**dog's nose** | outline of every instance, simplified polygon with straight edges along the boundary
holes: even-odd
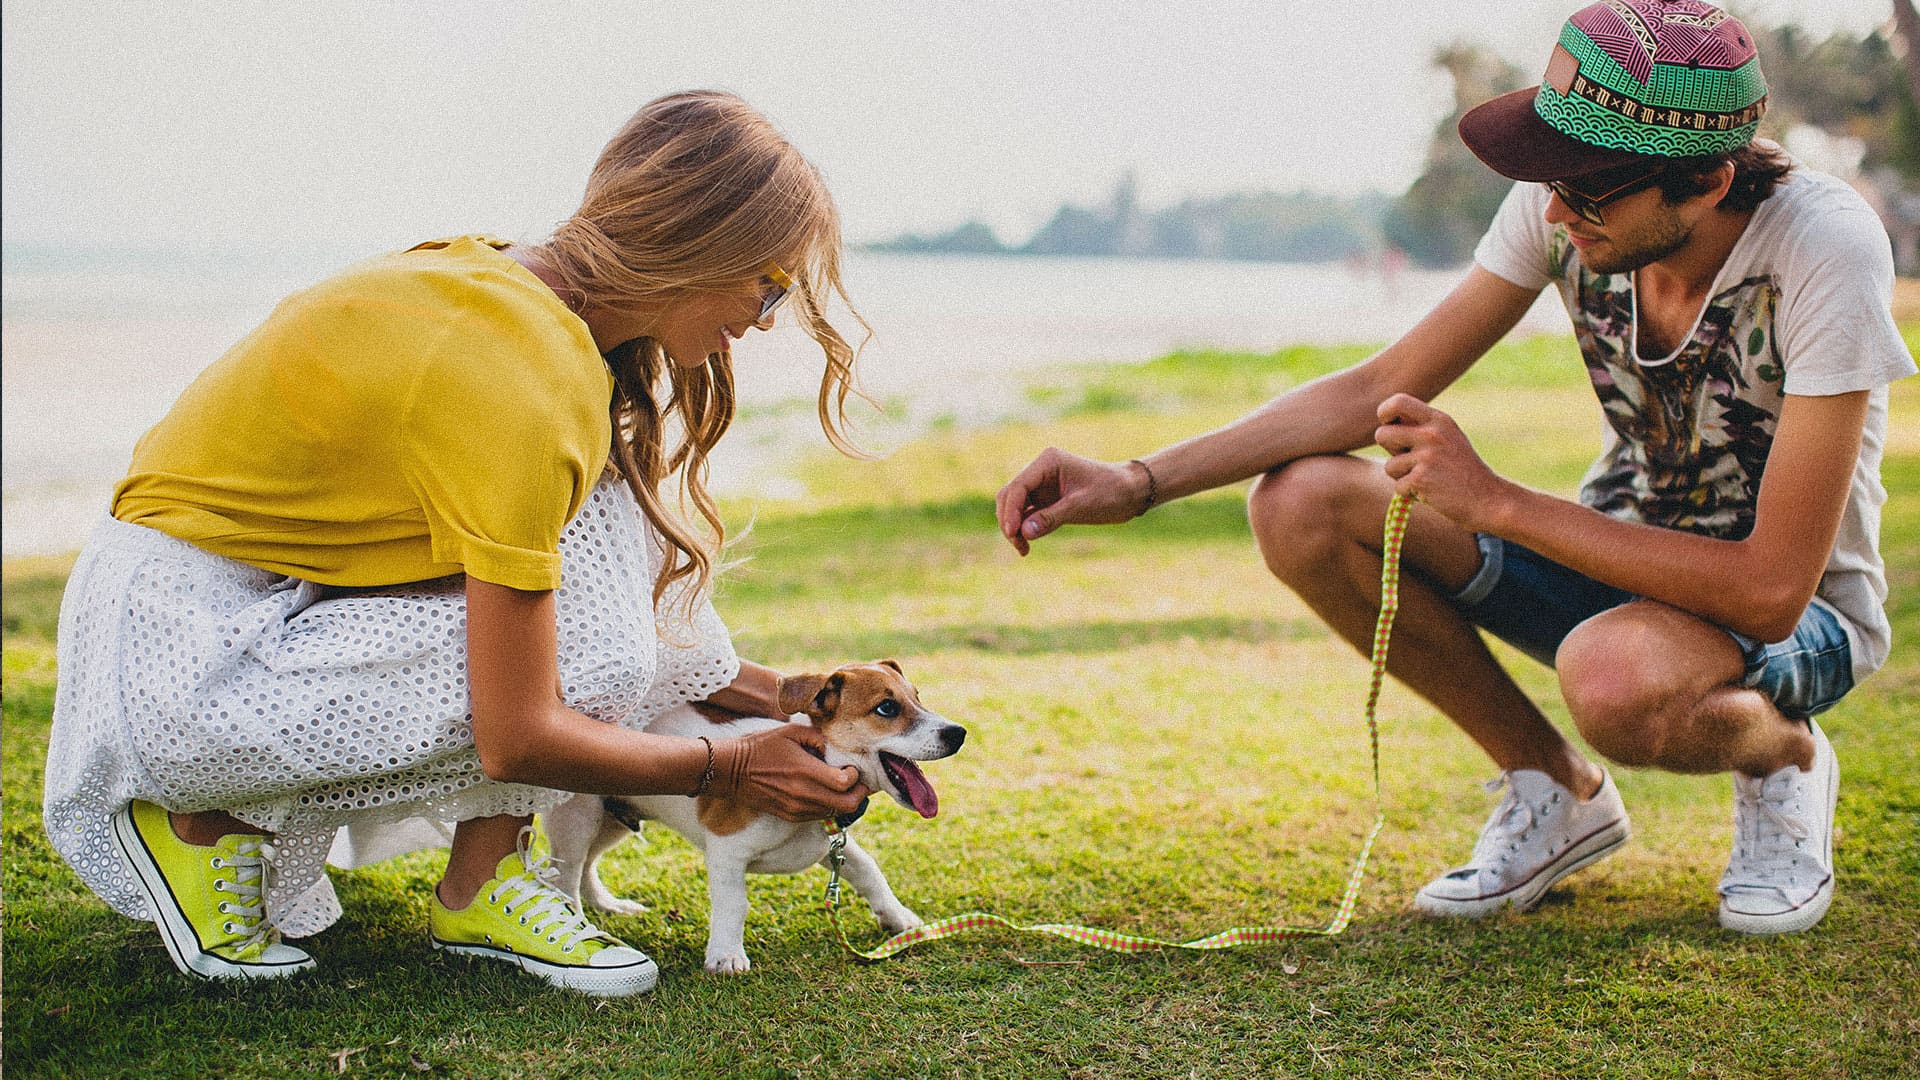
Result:
[[[963,744],[967,733],[964,727],[957,725],[949,725],[940,729],[939,736],[940,740],[947,754],[951,754],[957,751]]]

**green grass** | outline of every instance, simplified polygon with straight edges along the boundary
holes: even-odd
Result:
[[[818,899],[823,873],[755,879],[748,937],[754,973],[723,981],[700,972],[707,902],[695,852],[667,834],[614,852],[604,876],[652,910],[605,924],[657,956],[664,980],[647,998],[607,1003],[548,992],[515,973],[439,959],[426,945],[426,900],[439,860],[422,855],[336,877],[347,915],[309,945],[322,969],[291,984],[237,989],[177,977],[152,929],[116,916],[86,892],[44,843],[38,805],[54,678],[54,616],[64,563],[9,563],[5,580],[4,747],[6,1065],[25,1076],[348,1075],[1206,1077],[1343,1075],[1874,1076],[1907,1073],[1920,1047],[1920,535],[1920,445],[1920,391],[1896,390],[1885,527],[1898,645],[1891,665],[1823,719],[1844,764],[1835,906],[1815,932],[1755,941],[1718,930],[1712,890],[1726,855],[1730,793],[1726,780],[1617,770],[1637,828],[1631,847],[1552,892],[1540,911],[1476,924],[1433,923],[1409,912],[1411,891],[1464,854],[1488,807],[1486,760],[1424,703],[1391,686],[1381,705],[1387,819],[1352,928],[1341,938],[1221,954],[1127,958],[1003,932],[932,944],[871,967],[839,952]],[[858,827],[904,899],[927,917],[985,908],[1018,920],[1086,922],[1154,936],[1189,937],[1244,923],[1325,924],[1372,812],[1362,707],[1367,667],[1267,577],[1253,551],[1237,491],[1186,499],[1124,529],[1069,531],[1019,561],[991,528],[991,491],[1047,441],[1121,458],[1221,423],[1263,395],[1353,358],[1352,350],[1292,350],[1266,358],[1200,354],[1081,375],[1038,396],[1051,420],[982,431],[940,429],[881,462],[810,461],[807,499],[728,510],[756,520],[720,598],[743,653],[787,670],[814,670],[850,658],[897,656],[931,705],[971,728],[965,751],[928,769],[944,808],[933,822],[881,805]],[[1593,452],[1598,420],[1565,340],[1511,344],[1445,399],[1495,465],[1546,489],[1568,490]],[[1550,672],[1516,660],[1523,686],[1564,723]],[[880,937],[858,903],[847,921],[863,942]]]

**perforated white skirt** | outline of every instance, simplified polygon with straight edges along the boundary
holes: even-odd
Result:
[[[464,595],[454,586],[321,600],[319,587],[214,555],[153,530],[108,519],[97,528],[72,571],[60,614],[56,697],[43,811],[50,841],[85,883],[116,911],[143,920],[151,915],[111,840],[109,817],[136,797],[175,811],[221,809],[277,835],[277,873],[270,883],[268,913],[288,936],[309,935],[331,924],[341,911],[323,865],[343,826],[350,826],[358,862],[389,855],[450,835],[441,824],[489,815],[534,813],[557,804],[565,793],[488,780],[479,767],[468,711]],[[734,681],[739,665],[726,628],[705,597],[690,616],[671,589],[656,614],[650,594],[661,545],[622,482],[604,477],[562,537],[563,583],[556,596],[561,680],[566,703],[597,720],[640,729],[670,706],[709,696]]]

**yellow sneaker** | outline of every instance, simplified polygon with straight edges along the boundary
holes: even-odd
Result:
[[[548,856],[533,854],[533,829],[522,828],[518,850],[501,859],[495,875],[463,910],[451,910],[442,903],[436,889],[430,908],[430,929],[433,947],[459,954],[507,961],[541,977],[552,986],[600,996],[628,996],[652,989],[659,969],[648,956],[595,927],[552,882],[558,872]]]
[[[304,951],[281,943],[280,934],[265,917],[265,878],[273,850],[263,835],[228,835],[212,846],[191,845],[175,835],[166,811],[150,803],[135,801],[113,816],[113,833],[148,901],[170,956],[182,972],[206,978],[277,978],[314,967],[314,960]]]

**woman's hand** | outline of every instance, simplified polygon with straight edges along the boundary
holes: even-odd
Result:
[[[741,738],[714,741],[716,776],[711,791],[754,809],[794,822],[821,820],[855,811],[871,790],[860,782],[858,770],[851,766],[836,767],[825,764],[822,733],[808,725],[791,723]]]

